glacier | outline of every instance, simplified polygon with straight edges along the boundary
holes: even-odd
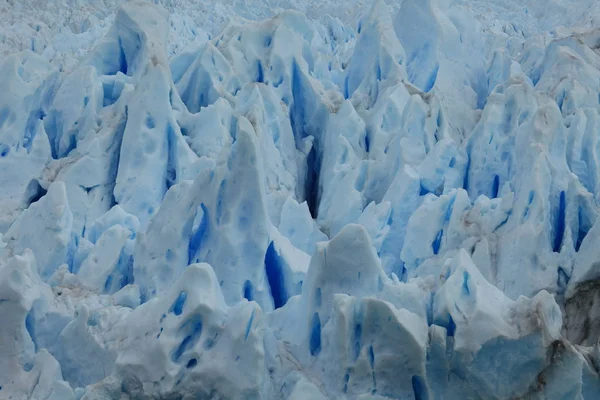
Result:
[[[0,4],[0,14],[14,20],[0,29],[0,303],[0,399],[91,400],[128,399],[415,399],[600,399],[600,221],[600,3],[592,1],[564,2],[451,0],[262,2],[95,1],[85,5],[61,0],[47,1],[45,12],[35,14],[36,0]]]

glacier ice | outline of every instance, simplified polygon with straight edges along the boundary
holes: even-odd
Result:
[[[0,28],[0,132],[0,399],[129,399],[600,399],[600,262],[596,246],[599,240],[600,159],[600,9],[597,2],[568,3],[422,0],[358,2],[220,2],[212,11],[194,2],[107,1],[73,9],[70,26],[53,31],[51,15],[60,15],[61,0],[51,1],[37,23],[28,13],[30,0],[0,10],[30,23],[11,23],[12,33]]]

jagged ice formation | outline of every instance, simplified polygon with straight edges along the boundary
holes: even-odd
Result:
[[[411,0],[390,6],[376,0],[353,27],[330,15],[313,20],[293,9],[264,20],[230,19],[220,31],[175,52],[170,44],[170,14],[155,3],[131,1],[118,8],[109,30],[86,55],[66,69],[29,50],[5,56],[0,62],[0,399],[102,400],[107,399],[600,399],[600,140],[600,31],[586,28],[537,33],[518,21],[501,33],[466,2]]]

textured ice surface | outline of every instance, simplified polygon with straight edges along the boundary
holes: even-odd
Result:
[[[0,61],[0,399],[106,400],[111,399],[587,399],[600,399],[600,223],[598,219],[600,196],[600,4],[595,1],[563,2],[406,0],[402,2],[282,1],[265,2],[121,1],[15,1],[0,2],[0,49],[4,55]]]

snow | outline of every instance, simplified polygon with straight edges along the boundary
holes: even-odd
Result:
[[[1,3],[0,52],[0,363],[0,399],[132,399],[143,398],[224,399],[594,399],[600,397],[600,273],[598,255],[600,64],[600,3],[593,1],[406,0],[402,1],[229,1],[201,3],[170,0],[140,1],[7,0]]]

